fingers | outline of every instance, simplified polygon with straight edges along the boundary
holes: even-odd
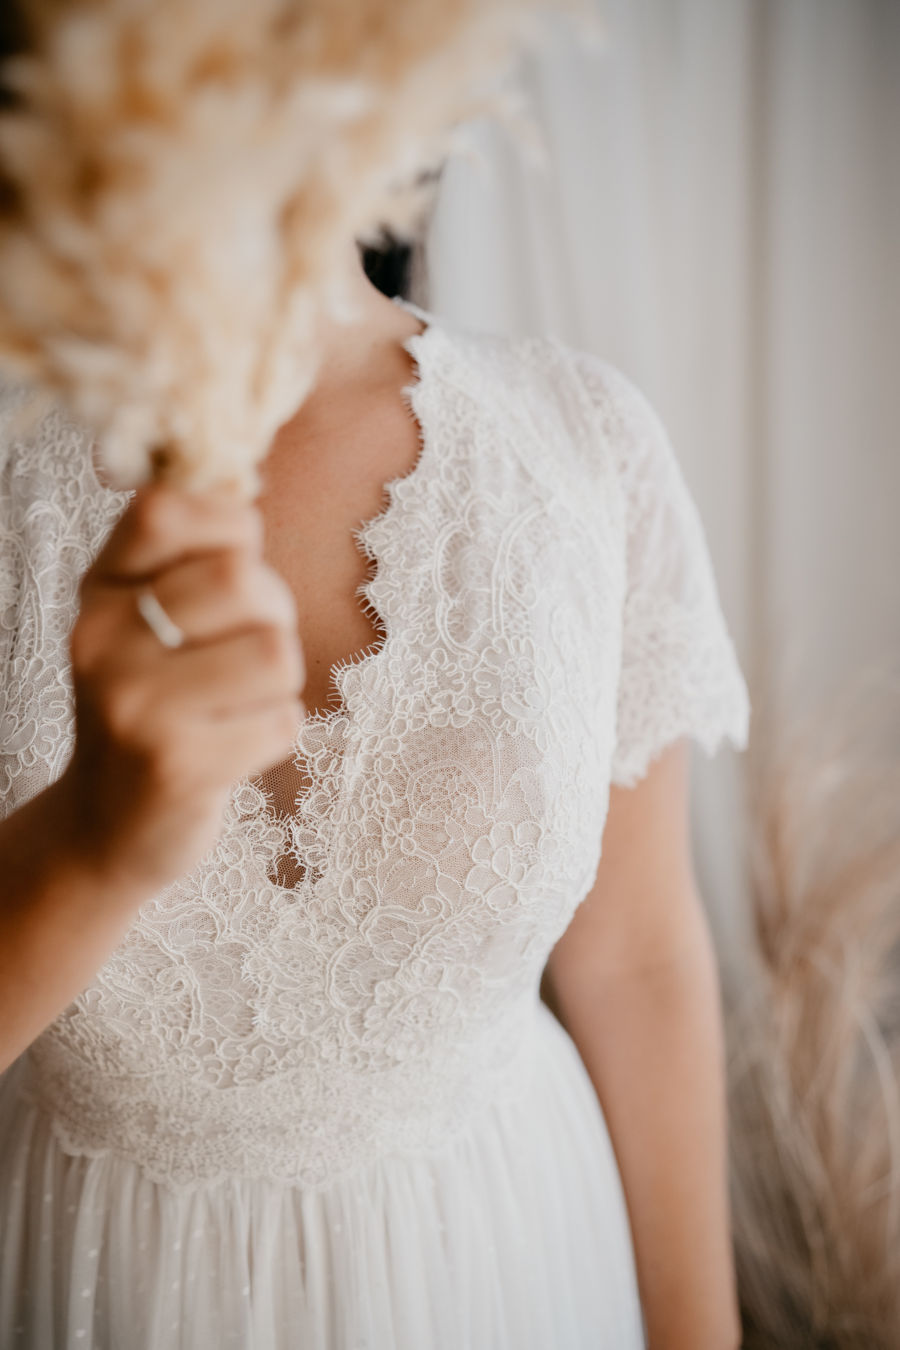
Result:
[[[230,717],[280,699],[299,698],[305,679],[301,646],[291,632],[279,626],[268,625],[219,639],[215,643],[176,650],[153,672],[152,696],[182,715],[190,714],[217,720]]]
[[[97,834],[87,845],[104,858],[125,858],[154,886],[184,872],[221,829],[223,789],[245,775],[252,775],[280,761],[295,743],[306,712],[299,695],[306,678],[294,599],[285,582],[264,562],[262,513],[228,493],[191,494],[155,485],[139,491],[81,582],[79,612],[69,639],[76,717],[75,782],[90,795]],[[137,598],[142,585],[149,585],[165,611],[188,637],[181,647],[169,648],[159,641],[137,609]]]
[[[69,640],[81,741],[126,766],[132,762],[144,765],[162,803],[176,800],[179,783],[214,786],[245,771],[224,751],[231,740],[264,767],[284,752],[286,726],[294,736],[305,712],[300,697],[306,674],[293,594],[281,577],[263,561],[261,512],[223,493],[197,496],[154,485],[137,495],[82,582],[81,608]],[[149,584],[168,617],[187,635],[183,646],[165,648],[136,608],[140,586]]]
[[[305,716],[305,707],[294,699],[250,712],[223,722],[216,736],[218,753],[235,765],[229,777],[251,777],[262,772],[284,757],[294,743]]]
[[[214,724],[199,720],[188,722],[177,737],[166,734],[162,728],[148,738],[148,744],[135,746],[141,756],[145,774],[166,800],[188,804],[214,787],[262,772],[291,753],[305,717],[305,706],[296,699],[280,699],[262,707],[252,708]]]
[[[276,625],[297,633],[296,603],[288,585],[271,567],[243,551],[230,548],[177,563],[149,579],[154,595],[169,618],[187,635],[184,647],[199,645],[254,627]],[[136,606],[140,584],[96,580],[82,594],[82,609],[73,638],[73,657],[83,669],[125,645],[132,650],[135,663],[154,663],[167,654]]]
[[[265,625],[206,645],[173,650],[154,662],[136,662],[133,648],[123,647],[119,653],[107,653],[90,676],[96,699],[104,710],[103,718],[118,742],[141,750],[155,743],[177,740],[177,729],[244,716],[277,703],[298,703],[305,676],[300,644],[286,628]]]
[[[232,548],[189,560],[160,573],[152,582],[153,592],[166,613],[184,632],[191,643],[200,643],[233,630],[266,622],[291,627],[296,626],[296,606],[289,587],[274,570],[255,558]]]
[[[263,544],[263,526],[260,512],[224,488],[198,495],[155,484],[139,489],[128,509],[115,527],[83,580],[83,588],[98,583],[123,583],[147,578],[179,558],[225,549],[242,549],[255,556],[261,556]]]
[[[72,662],[80,676],[96,677],[107,684],[114,675],[131,680],[152,671],[161,696],[178,697],[180,680],[186,682],[184,701],[192,706],[199,681],[206,681],[213,716],[226,707],[238,707],[256,692],[252,687],[256,670],[259,700],[301,689],[305,679],[294,597],[284,580],[262,560],[262,522],[260,513],[224,493],[200,497],[154,485],[138,495],[82,583],[80,614],[71,636]],[[187,635],[185,645],[175,652],[163,647],[137,608],[138,590],[147,583],[168,616]],[[279,661],[288,663],[287,685],[272,688],[272,669]],[[189,649],[215,642],[217,651],[192,662],[186,659]],[[226,704],[222,692],[230,679],[236,679],[235,700]],[[247,631],[247,641],[231,645],[225,640]]]

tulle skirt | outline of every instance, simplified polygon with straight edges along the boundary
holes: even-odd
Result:
[[[22,1059],[0,1077],[0,1346],[5,1350],[403,1350],[643,1350],[645,1339],[624,1195],[604,1116],[574,1043],[542,1004],[537,1041],[540,1061],[527,1102],[492,1104],[465,1135],[455,1136],[440,1153],[390,1155],[323,1189],[309,1190],[244,1177],[180,1193],[148,1179],[136,1163],[114,1155],[71,1156],[58,1143],[49,1117],[17,1093]]]

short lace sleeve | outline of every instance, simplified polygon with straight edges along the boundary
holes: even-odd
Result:
[[[59,402],[33,402],[33,389],[0,372],[0,818],[4,818],[62,772],[71,750],[73,725],[68,638],[77,612],[79,583],[129,495],[101,488],[92,465],[90,431],[73,420]]]
[[[617,694],[616,738],[610,776],[613,784],[632,787],[666,746],[684,736],[692,736],[710,757],[727,737],[738,750],[747,746],[750,710],[748,691],[723,614],[704,529],[664,425],[645,395],[615,367],[592,354],[581,358],[581,370],[591,397],[598,424],[616,464],[625,504],[626,585],[622,621],[622,656]]]

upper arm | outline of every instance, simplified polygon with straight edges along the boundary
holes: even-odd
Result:
[[[664,748],[635,787],[612,786],[602,841],[602,851],[594,883],[550,955],[546,972],[554,993],[582,978],[597,982],[672,962],[709,936],[695,878],[691,848],[689,796],[689,744],[683,737]]]
[[[689,741],[694,740],[711,756],[727,737],[738,750],[748,743],[749,695],[722,609],[703,524],[664,425],[643,393],[615,367],[592,354],[577,353],[577,369],[588,396],[593,448],[612,456],[623,501],[624,592],[619,631],[620,660],[615,699],[615,740],[609,768],[610,793],[597,878],[550,957],[547,970],[552,985],[585,972],[592,980],[665,963],[709,937],[691,858],[689,791]]]

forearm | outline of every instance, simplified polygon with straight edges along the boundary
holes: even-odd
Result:
[[[639,1284],[647,1325],[649,1350],[735,1350],[740,1341],[728,1204],[726,1111],[720,991],[714,950],[704,927],[682,959],[631,975],[592,981],[587,971],[553,988],[560,1016],[577,1046],[600,1098],[621,1172],[633,1234]]]
[[[0,823],[0,1069],[1,1073],[70,1002],[83,990],[123,936],[146,892],[126,875],[100,874],[81,853],[73,833],[78,818],[67,802],[68,785],[65,776]]]

